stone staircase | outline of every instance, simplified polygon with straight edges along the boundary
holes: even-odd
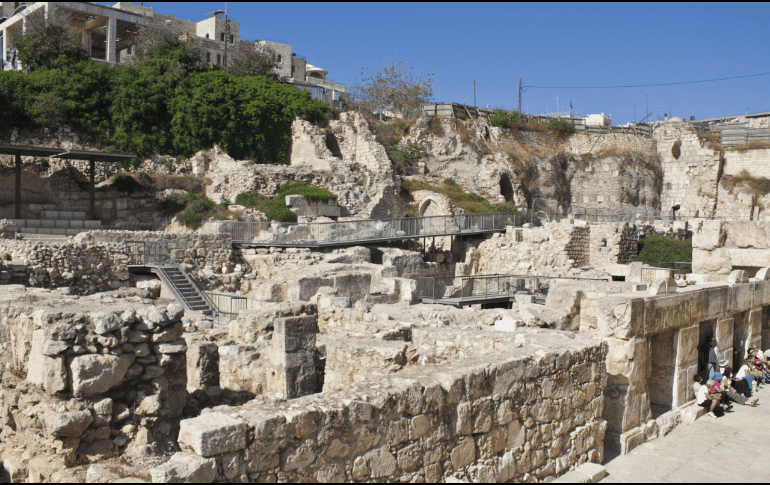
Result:
[[[188,309],[201,312],[205,315],[211,316],[215,316],[216,310],[209,302],[205,296],[185,271],[176,265],[164,265],[151,268],[172,291],[178,302]]]
[[[102,228],[101,221],[86,220],[86,212],[52,211],[42,211],[43,219],[11,219],[17,226],[17,232],[24,235],[31,234],[55,236],[74,236],[81,232],[93,230],[98,230]]]

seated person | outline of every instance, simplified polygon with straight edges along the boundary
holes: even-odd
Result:
[[[731,402],[735,402],[742,405],[754,406],[758,400],[757,398],[749,399],[739,394],[737,390],[731,386],[733,382],[730,376],[732,375],[732,369],[729,367],[721,367],[720,372],[716,374],[717,379],[719,379],[715,384],[715,388],[718,384],[720,391],[724,393],[727,403]],[[726,360],[723,364],[727,364]]]
[[[757,371],[754,367],[753,358],[747,358],[736,374],[735,377],[736,380],[743,379],[747,381],[752,391],[756,391],[759,381],[761,377],[761,371]]]
[[[762,382],[766,383],[770,382],[770,364],[765,360],[763,360],[764,354],[758,349],[756,345],[753,345],[751,349],[749,349],[748,354],[749,358],[753,359],[754,364],[754,368],[762,372]],[[758,357],[761,353],[762,358]]]
[[[717,414],[721,416],[724,412],[719,402],[722,398],[722,394],[717,392],[710,392],[714,387],[714,381],[709,379],[706,384],[699,387],[696,399],[699,406],[709,409],[708,415],[713,418],[717,418]]]

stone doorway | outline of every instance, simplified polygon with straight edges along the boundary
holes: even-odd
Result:
[[[514,192],[511,181],[507,173],[503,173],[500,178],[499,182],[500,190],[501,195],[503,196],[506,202],[513,202]]]
[[[710,341],[715,335],[715,330],[716,320],[709,320],[707,321],[700,322],[699,327],[698,354],[698,368],[697,372],[704,380],[708,379],[708,356],[710,348]]]
[[[746,355],[749,343],[748,340],[750,335],[749,312],[739,313],[734,315],[733,353],[733,368],[736,372],[740,368]]]
[[[674,330],[653,334],[650,340],[650,374],[647,379],[648,390],[650,398],[650,407],[654,419],[672,409],[675,389],[674,381],[676,365],[676,352],[674,346]]]

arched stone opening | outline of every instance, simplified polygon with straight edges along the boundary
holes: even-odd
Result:
[[[506,202],[513,202],[514,193],[511,181],[507,173],[503,173],[500,178],[499,182],[500,190],[501,195],[503,196]]]
[[[439,204],[435,201],[431,199],[427,199],[420,205],[420,216],[430,216],[441,215],[441,208]]]

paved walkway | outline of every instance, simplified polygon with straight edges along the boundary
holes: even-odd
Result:
[[[693,423],[682,423],[665,437],[645,443],[624,456],[617,457],[605,465],[608,475],[600,482],[605,483],[643,482],[648,483],[675,482],[728,482],[734,479],[741,483],[763,483],[770,480],[770,448],[768,440],[770,433],[770,385],[765,385],[754,395],[760,399],[754,408],[735,404],[732,411],[717,419],[704,415]],[[727,476],[723,475],[725,468],[729,471]]]

